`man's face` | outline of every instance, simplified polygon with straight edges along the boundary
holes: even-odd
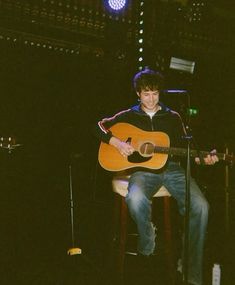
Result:
[[[157,110],[159,101],[159,91],[157,90],[152,90],[154,91],[148,90],[141,90],[141,92],[137,92],[138,97],[139,96],[142,108],[145,111],[153,112]]]

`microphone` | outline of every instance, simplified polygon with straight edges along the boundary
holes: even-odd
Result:
[[[186,94],[188,91],[184,89],[167,89],[162,91],[163,93],[172,94]]]

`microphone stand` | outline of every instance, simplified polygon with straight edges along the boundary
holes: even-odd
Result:
[[[187,134],[185,137],[187,141],[187,155],[186,174],[186,179],[185,198],[185,210],[184,229],[184,240],[183,259],[183,280],[185,285],[188,285],[188,259],[189,239],[189,231],[190,211],[190,179],[191,175],[190,156],[190,146],[192,138],[192,136]]]
[[[185,200],[185,209],[184,230],[184,235],[183,256],[183,283],[184,285],[188,285],[188,268],[189,246],[189,233],[190,211],[190,186],[191,170],[190,157],[191,147],[190,149],[192,138],[193,140],[192,131],[190,127],[189,128],[190,120],[190,114],[189,112],[185,113],[188,115],[186,120],[187,124],[185,128],[186,134],[184,138],[187,142],[187,146],[186,167],[186,175]],[[187,93],[188,105],[188,111],[190,108],[190,97],[189,93],[185,92]]]
[[[230,194],[229,187],[229,165],[226,165],[225,168],[225,229],[227,237],[228,237],[230,232],[230,228],[229,211],[229,198]],[[224,153],[228,154],[229,153],[227,145],[226,146],[226,152]]]
[[[68,249],[67,254],[70,255],[74,255],[81,254],[82,252],[81,248],[77,247],[75,247],[74,229],[74,208],[73,193],[73,189],[72,172],[72,163],[70,163],[69,166],[69,183],[70,201],[70,211],[71,227],[71,231],[72,247]]]

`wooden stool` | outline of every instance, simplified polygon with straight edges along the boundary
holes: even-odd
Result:
[[[125,197],[128,192],[127,186],[128,187],[129,176],[124,175],[122,176],[114,176],[112,183],[112,188],[114,193],[116,193],[114,211],[115,209],[114,218],[115,219],[114,223],[117,227],[115,230],[115,234],[114,238],[117,242],[116,270],[119,277],[122,278],[124,271],[124,263],[126,251],[127,231],[127,225],[128,209],[125,201]],[[163,185],[154,196],[154,198],[163,197],[164,201],[164,235],[166,247],[165,251],[167,264],[168,264],[171,271],[172,273],[173,271],[174,264],[173,259],[173,253],[171,224],[170,211],[170,194]],[[119,232],[119,235],[116,233]]]

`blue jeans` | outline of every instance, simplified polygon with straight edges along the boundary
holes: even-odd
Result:
[[[128,188],[128,194],[126,197],[126,201],[131,215],[137,226],[139,234],[138,249],[139,252],[144,255],[149,255],[153,253],[155,246],[155,230],[151,221],[151,199],[161,186],[164,185],[172,196],[176,199],[179,211],[181,215],[185,215],[185,171],[177,162],[169,162],[166,168],[161,172],[157,173],[138,171],[131,175]],[[205,198],[192,177],[190,180],[190,207],[189,236],[188,253],[188,281],[196,285],[202,285],[202,263],[205,237],[208,219],[208,212],[209,206]]]

